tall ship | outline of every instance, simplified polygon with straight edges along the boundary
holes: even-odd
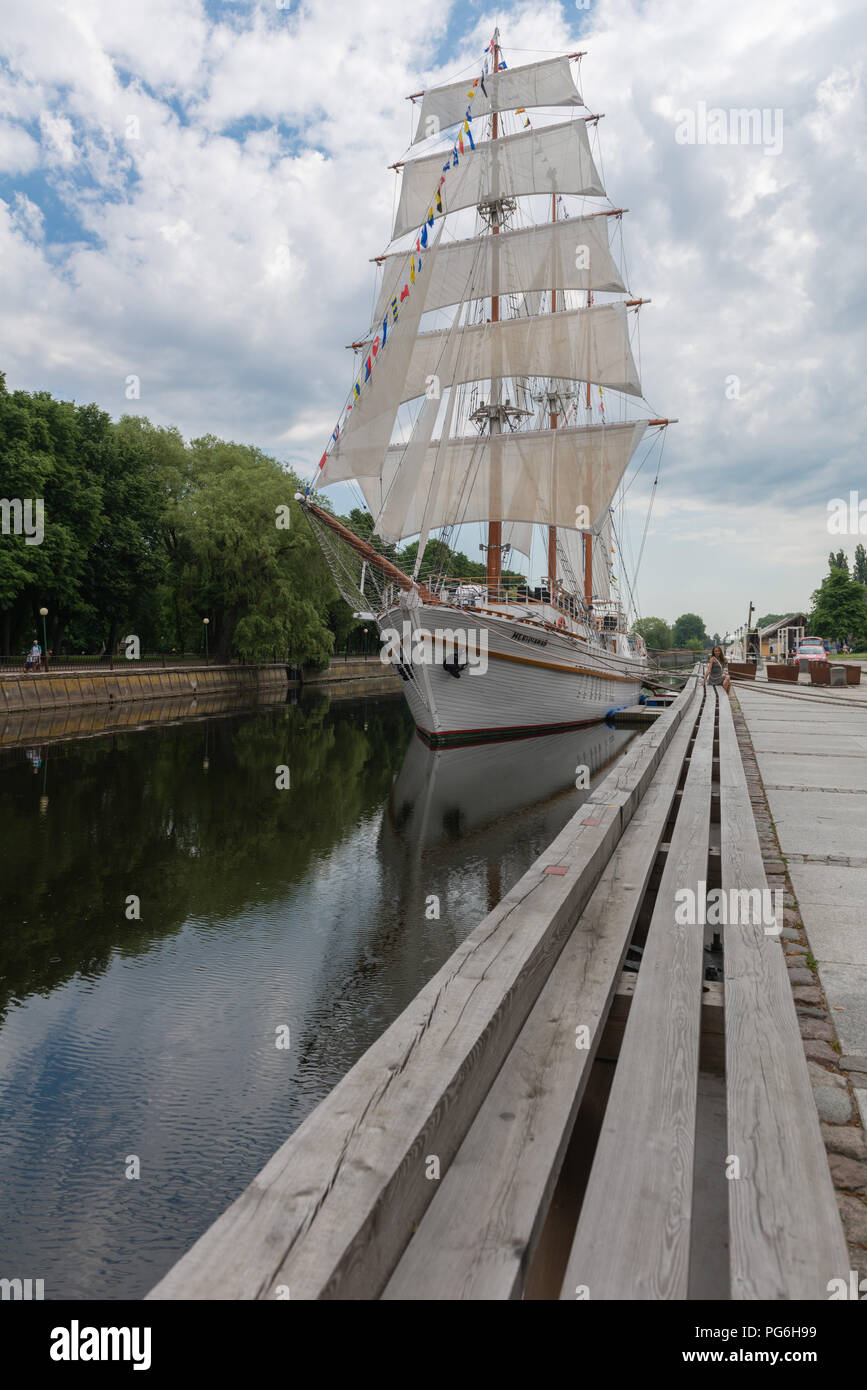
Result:
[[[643,397],[634,348],[642,299],[631,295],[615,252],[626,210],[610,202],[599,171],[598,122],[579,92],[581,52],[510,67],[497,31],[470,76],[412,95],[419,112],[409,157],[393,166],[401,178],[390,247],[375,259],[379,283],[370,329],[352,345],[358,362],[353,385],[311,486],[298,497],[342,593],[357,617],[377,625],[384,659],[396,665],[417,729],[431,746],[538,734],[599,722],[608,711],[637,701],[648,661],[643,639],[628,627],[634,605],[621,556],[616,581],[611,560],[619,540],[612,503],[636,454],[660,456],[667,419],[655,414]],[[352,526],[337,517],[320,489],[351,483],[359,503]],[[480,528],[478,573],[455,573],[454,556],[475,524]],[[514,557],[536,555],[537,582],[512,567]]]

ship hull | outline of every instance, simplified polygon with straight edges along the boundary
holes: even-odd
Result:
[[[554,631],[526,626],[508,619],[423,604],[409,612],[396,606],[378,619],[384,654],[395,645],[393,634],[401,634],[400,651],[391,660],[400,673],[403,691],[419,733],[431,747],[528,736],[586,726],[603,720],[609,711],[638,702],[645,665]],[[442,646],[436,649],[436,659],[419,659],[416,635],[420,629],[448,634]],[[456,676],[443,663],[443,649],[449,666],[461,668]]]

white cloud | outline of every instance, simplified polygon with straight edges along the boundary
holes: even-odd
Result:
[[[12,175],[28,173],[38,165],[40,156],[38,143],[22,128],[9,122],[0,120],[0,176],[5,174]]]
[[[197,0],[152,0],[145,6],[119,6],[111,0],[9,0],[0,45],[0,178],[6,174],[0,220],[7,376],[11,384],[94,399],[116,416],[130,408],[122,389],[130,371],[142,377],[141,411],[194,435],[208,430],[268,446],[312,470],[351,385],[352,357],[343,347],[366,329],[375,285],[369,260],[386,246],[396,181],[386,166],[402,156],[412,129],[407,93],[473,68],[493,28],[494,16],[447,6],[395,9],[390,0],[315,0],[285,11],[265,2],[223,6],[216,21]],[[607,113],[599,132],[611,199],[630,208],[623,228],[632,291],[654,300],[641,315],[642,370],[653,409],[680,418],[666,445],[664,495],[699,508],[708,537],[726,530],[720,507],[794,509],[803,521],[862,478],[864,326],[856,306],[863,294],[864,153],[867,143],[861,63],[853,59],[866,26],[853,0],[736,0],[684,9],[681,0],[602,0],[587,10],[550,2],[507,6],[497,16],[511,65],[531,59],[534,50],[584,50],[582,84],[590,108]],[[753,146],[678,146],[675,113],[698,105],[783,110],[784,149],[772,159]],[[738,539],[714,550],[720,628],[731,587],[744,583],[742,545]],[[788,567],[788,532],[772,528],[762,553]],[[644,577],[668,566],[650,534]],[[741,382],[736,400],[726,393],[733,375]]]

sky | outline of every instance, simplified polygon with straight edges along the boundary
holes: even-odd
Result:
[[[618,0],[397,6],[390,0],[316,0],[309,4],[167,0],[120,6],[113,0],[5,0],[0,46],[0,365],[10,386],[98,404],[112,415],[143,414],[190,437],[208,433],[259,445],[310,477],[352,384],[353,355],[344,347],[367,329],[376,285],[370,259],[387,246],[397,177],[387,168],[408,149],[412,117],[407,95],[471,69],[498,23],[510,65],[582,48],[582,89],[599,122],[606,186],[616,205],[629,207],[623,230],[632,292],[653,300],[641,313],[641,364],[646,398],[660,414],[673,418],[654,487],[655,456],[629,484],[621,538],[628,575],[643,545],[636,593],[643,616],[700,612],[710,633],[739,627],[752,600],[759,615],[802,608],[824,574],[830,548],[853,552],[859,535],[828,533],[828,506],[855,491],[865,501],[865,256],[867,125],[863,64],[867,19],[861,0],[695,0]],[[759,141],[690,141],[686,116],[740,108],[764,111],[765,133]]]

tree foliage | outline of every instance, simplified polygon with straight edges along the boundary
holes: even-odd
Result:
[[[827,640],[850,641],[860,648],[867,640],[867,597],[864,586],[850,577],[848,569],[832,563],[828,574],[812,596],[812,609],[809,619],[809,632]]]
[[[685,613],[676,619],[673,631],[673,645],[677,647],[686,647],[691,640],[699,640],[703,646],[709,643],[703,620],[695,613]]]
[[[634,631],[643,637],[648,649],[659,650],[666,650],[674,646],[672,629],[662,618],[648,617],[636,621],[633,626]]]
[[[156,427],[144,418],[125,417],[116,423],[95,406],[55,400],[48,392],[9,392],[0,374],[0,496],[6,499],[43,499],[44,537],[39,545],[12,531],[0,537],[0,643],[5,654],[21,652],[41,630],[40,606],[49,609],[49,645],[54,651],[111,651],[126,634],[138,635],[142,650],[202,650],[205,618],[209,618],[209,646],[213,655],[258,660],[274,654],[298,663],[326,664],[347,611],[294,496],[302,483],[292,472],[259,449],[206,436],[186,444],[176,430]]]

